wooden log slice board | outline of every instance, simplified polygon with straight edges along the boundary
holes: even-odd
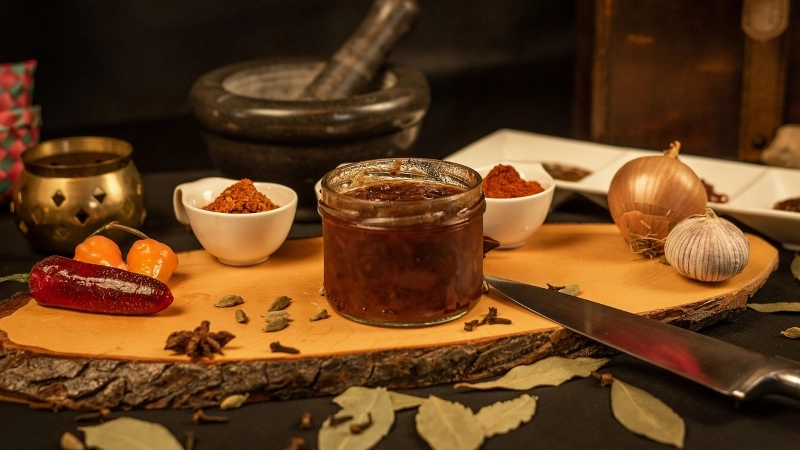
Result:
[[[84,313],[40,306],[24,292],[5,302],[0,317],[0,393],[69,408],[184,408],[213,406],[229,394],[249,392],[253,401],[338,394],[351,385],[403,388],[485,378],[551,355],[593,355],[609,350],[566,330],[494,294],[484,295],[477,307],[456,321],[429,327],[406,329],[363,325],[338,316],[319,293],[322,280],[322,239],[289,240],[264,263],[246,268],[225,266],[202,250],[179,254],[180,266],[169,283],[175,297],[174,305],[154,316],[128,317]],[[484,272],[541,286],[579,283],[582,297],[688,328],[699,328],[741,310],[777,267],[778,251],[760,238],[750,235],[750,261],[742,273],[722,283],[698,283],[682,277],[672,267],[632,254],[613,224],[546,224],[520,249],[490,251],[484,262]],[[194,362],[163,349],[168,335],[175,330],[193,330],[204,320],[210,320],[212,331],[226,330],[236,335],[220,355]],[[275,297],[285,295],[292,298],[290,326],[278,332],[264,333],[262,317]],[[482,317],[493,305],[501,316],[513,320],[511,325],[481,326],[467,333],[463,322]],[[251,319],[246,325],[235,322],[234,308],[214,308],[216,301],[228,294],[242,295],[246,303],[239,306]],[[271,341],[300,349],[297,355],[270,352]],[[320,306],[328,308],[332,317],[319,321],[308,321]]]

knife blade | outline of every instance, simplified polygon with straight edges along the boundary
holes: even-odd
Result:
[[[495,290],[521,306],[547,319],[600,343],[643,360],[739,400],[746,400],[769,393],[781,394],[800,399],[800,363],[782,357],[765,355],[702,334],[585,299],[532,285],[484,274],[485,281]]]

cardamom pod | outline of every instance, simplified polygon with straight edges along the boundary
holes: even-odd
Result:
[[[221,401],[220,406],[221,410],[235,409],[241,407],[248,398],[250,393],[245,394],[236,394],[228,396]]]
[[[270,311],[260,317],[264,318],[267,321],[273,320],[277,318],[282,317],[288,319],[290,314],[286,311]]]
[[[262,329],[262,331],[267,332],[273,332],[281,330],[288,325],[288,319],[285,317],[277,317],[272,320],[268,320],[266,324]]]
[[[222,308],[226,307],[230,307],[244,303],[244,301],[242,297],[238,295],[226,295],[219,300],[214,306]]]
[[[277,311],[282,310],[286,308],[291,304],[292,300],[289,296],[279,296],[274,300],[272,304],[267,311]]]
[[[325,319],[329,317],[327,310],[325,308],[321,308],[308,320],[313,321],[315,321]]]
[[[246,323],[250,320],[249,319],[244,311],[238,308],[235,312],[235,320],[239,323]]]

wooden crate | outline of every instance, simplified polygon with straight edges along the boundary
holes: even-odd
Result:
[[[576,80],[574,134],[576,138],[617,145],[651,149],[667,148],[669,141],[680,140],[686,153],[757,162],[761,151],[774,136],[776,129],[784,123],[800,123],[800,0],[726,0],[697,2],[689,0],[578,0],[578,51]]]

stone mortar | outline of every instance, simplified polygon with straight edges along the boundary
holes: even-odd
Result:
[[[203,137],[214,165],[226,176],[237,179],[246,178],[283,184],[297,191],[299,199],[296,221],[306,222],[319,220],[314,189],[316,181],[339,164],[377,158],[410,156],[430,101],[430,89],[425,77],[417,70],[399,66],[385,66],[373,79],[365,93],[338,100],[299,100],[304,90],[325,67],[326,60],[310,58],[256,60],[229,65],[204,74],[193,85],[190,92],[191,108],[203,131]]]

